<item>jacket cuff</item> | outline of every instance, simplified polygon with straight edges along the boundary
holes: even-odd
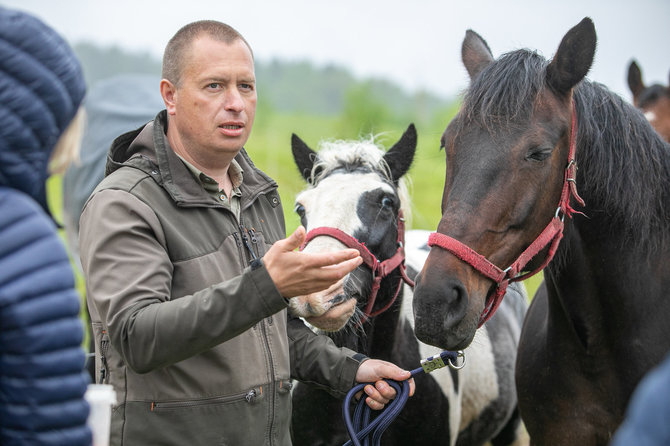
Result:
[[[257,259],[252,262],[249,269],[249,273],[253,283],[259,295],[269,312],[269,314],[273,314],[288,307],[288,300],[286,299],[280,294],[261,259]]]
[[[347,356],[342,367],[339,382],[340,388],[334,390],[343,396],[347,394],[357,383],[355,378],[361,363],[370,358],[360,353],[356,353],[350,356]]]

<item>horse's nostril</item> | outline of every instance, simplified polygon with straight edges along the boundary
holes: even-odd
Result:
[[[444,319],[444,329],[449,330],[458,325],[463,319],[467,313],[468,297],[465,287],[459,282],[450,282],[447,286],[445,292],[446,313]]]

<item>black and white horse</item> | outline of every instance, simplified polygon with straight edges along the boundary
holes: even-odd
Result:
[[[414,335],[412,311],[412,288],[403,284],[404,264],[396,259],[404,253],[398,246],[404,235],[402,216],[409,216],[407,186],[403,177],[412,163],[416,146],[416,131],[411,124],[402,138],[386,153],[373,140],[322,142],[322,149],[316,153],[294,134],[292,141],[293,155],[301,173],[309,185],[296,199],[296,210],[309,234],[304,251],[313,252],[333,250],[358,244],[359,251],[375,256],[371,263],[390,261],[392,271],[376,267],[376,286],[369,260],[327,291],[291,299],[290,311],[308,322],[315,330],[326,333],[339,345],[411,369],[418,367],[420,360],[439,353],[438,349],[419,342]],[[514,364],[521,325],[526,308],[526,294],[522,285],[515,285],[509,291],[496,315],[479,331],[473,343],[465,352],[467,363],[461,370],[445,369],[416,376],[416,392],[383,437],[386,445],[442,444],[447,445],[479,445],[489,441],[494,445],[520,444],[522,440],[514,383]],[[341,416],[341,400],[311,385],[299,383],[293,389],[293,436],[295,445],[341,445],[348,439]],[[411,276],[419,271],[428,253],[426,231],[407,231],[405,246],[407,273]]]

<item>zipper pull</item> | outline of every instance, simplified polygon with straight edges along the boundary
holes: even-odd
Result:
[[[258,260],[258,259],[254,251],[249,242],[248,231],[247,229],[240,225],[241,234],[242,240],[247,249],[251,255],[252,261]]]
[[[247,403],[252,403],[255,399],[257,395],[257,393],[255,389],[251,389],[245,396],[245,401],[246,399]]]
[[[251,239],[252,244],[257,245],[258,241],[254,228],[250,228],[248,231]]]

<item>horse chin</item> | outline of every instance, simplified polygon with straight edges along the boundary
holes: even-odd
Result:
[[[475,337],[477,324],[464,323],[448,331],[433,331],[427,330],[424,328],[433,326],[434,322],[427,322],[419,318],[415,318],[415,334],[418,339],[424,343],[430,345],[446,350],[462,350],[469,346]]]
[[[354,298],[346,298],[342,299],[342,294],[337,298],[341,300],[332,306],[326,312],[319,316],[307,317],[304,319],[311,325],[325,332],[335,332],[340,330],[346,326],[349,320],[355,313],[357,300]]]

